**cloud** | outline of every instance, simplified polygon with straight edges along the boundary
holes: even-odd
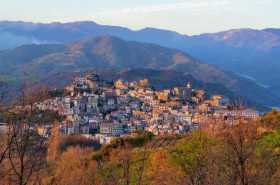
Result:
[[[199,10],[203,8],[219,7],[224,6],[229,4],[229,0],[189,0],[189,1],[173,3],[169,4],[161,4],[148,6],[132,7],[125,8],[117,10],[111,10],[99,12],[99,14],[105,15],[112,14],[138,14],[155,13],[160,12],[173,11],[185,9],[195,10]]]

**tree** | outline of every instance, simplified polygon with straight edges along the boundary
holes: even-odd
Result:
[[[258,140],[257,144],[256,157],[253,161],[258,170],[255,171],[256,175],[255,173],[253,180],[256,180],[251,184],[256,184],[258,185],[265,184],[269,185],[280,184],[280,167],[279,169],[280,163],[280,130],[276,130],[272,132],[264,135]]]
[[[171,163],[170,158],[168,151],[167,151],[163,149],[161,149],[154,151],[151,155],[148,162],[150,163],[147,174],[148,175],[149,183],[152,185],[176,185],[183,184],[184,180],[182,172],[175,166]]]
[[[224,147],[224,159],[223,159],[227,166],[227,173],[228,183],[242,185],[249,185],[252,177],[251,171],[253,170],[253,161],[255,154],[257,143],[258,135],[257,130],[257,126],[255,122],[246,122],[240,120],[239,123],[233,126],[229,126],[225,129],[223,133]]]
[[[9,165],[11,169],[9,176],[13,184],[22,185],[27,185],[32,181],[36,181],[37,176],[39,172],[43,167],[44,163],[46,146],[45,145],[45,139],[38,135],[33,129],[31,123],[27,123],[18,121],[9,124],[10,128],[11,142],[7,155],[9,161]]]
[[[207,178],[208,166],[207,166],[209,159],[209,155],[213,146],[215,145],[215,141],[207,136],[206,134],[200,131],[198,131],[191,134],[176,145],[171,151],[171,155],[176,165],[178,165],[182,170],[186,179],[188,184],[195,185],[201,185],[205,184]]]
[[[57,164],[57,167],[55,171],[55,181],[57,185],[94,185],[99,184],[99,181],[97,177],[97,165],[95,161],[91,160],[88,158],[89,154],[87,150],[78,147],[74,148],[70,148],[65,151],[62,155],[60,159]]]
[[[261,120],[262,122],[265,126],[269,126],[275,128],[280,128],[280,112],[274,109],[275,110],[273,110],[270,112],[264,115]]]
[[[8,124],[8,129],[6,135],[6,149],[4,149],[5,157],[5,166],[7,167],[6,171],[5,178],[2,182],[8,184],[24,185],[33,184],[38,181],[40,172],[44,167],[45,163],[46,149],[46,142],[44,138],[37,134],[36,129],[40,120],[37,119],[36,112],[34,108],[34,104],[39,101],[45,98],[45,94],[41,91],[33,91],[32,94],[28,94],[24,88],[22,91],[23,92],[18,105],[22,106],[18,109],[13,108],[6,110],[5,120]]]
[[[0,179],[3,179],[7,173],[8,170],[6,169],[7,155],[8,152],[11,144],[11,140],[9,136],[8,138],[7,135],[3,133],[0,132],[0,167],[1,165],[0,172]]]
[[[48,143],[48,147],[47,160],[50,161],[56,161],[60,155],[61,153],[61,144],[62,140],[60,130],[58,123],[55,123],[51,131],[51,137],[49,139]]]
[[[122,178],[121,176],[122,181],[121,184],[128,185],[130,184],[131,177],[131,173],[132,159],[131,149],[125,148],[120,150],[116,152],[118,153],[113,153],[112,157],[115,158],[111,160],[119,161],[119,164],[121,168]]]
[[[0,166],[1,164],[5,160],[8,149],[9,149],[10,143],[11,142],[7,141],[6,133],[2,130],[0,130]],[[2,104],[4,94],[0,93],[0,122],[2,121],[4,112],[4,108]],[[0,176],[1,178],[1,174],[0,172]]]

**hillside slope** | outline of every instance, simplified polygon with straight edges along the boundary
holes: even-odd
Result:
[[[19,46],[23,44],[37,43],[67,43],[86,38],[107,35],[115,36],[125,40],[151,43],[160,45],[166,47],[178,49],[188,53],[198,59],[205,62],[233,72],[239,75],[245,76],[274,92],[278,94],[280,87],[279,83],[280,77],[279,73],[280,67],[280,29],[266,29],[262,30],[244,29],[237,29],[216,33],[193,36],[188,36],[171,31],[151,28],[135,31],[122,27],[101,25],[94,22],[87,21],[87,22],[58,23],[44,24],[38,24],[23,22],[0,22],[0,49]]]
[[[204,83],[211,84],[217,84],[224,89],[253,102],[268,106],[274,106],[280,103],[279,98],[271,94],[264,88],[256,84],[249,80],[240,77],[230,73],[227,73],[212,66],[201,63],[182,51],[160,47],[158,45],[124,41],[115,37],[104,36],[92,39],[84,40],[70,44],[65,45],[39,45],[25,46],[0,53],[0,66],[9,66],[9,68],[2,68],[1,75],[6,78],[25,80],[37,82],[51,78],[60,74],[60,79],[69,78],[63,75],[78,72],[83,72],[94,69],[102,69],[100,70],[113,69],[116,71],[131,69],[150,69],[175,71],[183,75],[190,75],[195,79]],[[169,76],[171,80],[175,74]],[[53,83],[64,84],[60,82]]]

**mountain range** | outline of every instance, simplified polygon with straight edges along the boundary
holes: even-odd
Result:
[[[0,72],[2,80],[11,84],[15,84],[25,81],[36,83],[46,82],[47,84],[55,87],[62,86],[69,82],[72,76],[76,73],[83,73],[92,70],[98,70],[105,74],[105,78],[113,79],[122,78],[129,80],[136,78],[147,78],[151,80],[153,85],[160,88],[169,87],[173,85],[183,86],[189,81],[193,82],[198,88],[204,88],[212,93],[218,93],[237,98],[243,99],[261,105],[276,105],[280,100],[264,88],[247,79],[241,77],[230,72],[226,72],[210,65],[202,63],[184,52],[176,49],[172,49],[153,44],[142,43],[133,41],[125,41],[116,37],[108,36],[103,36],[90,39],[86,39],[69,44],[54,44],[26,45],[18,47],[14,49],[5,50],[0,53]]]
[[[82,71],[93,68],[113,68],[118,71],[130,69],[150,69],[175,71],[183,75],[190,75],[197,80],[209,84],[218,84],[237,95],[267,106],[276,106],[280,104],[279,95],[280,86],[278,82],[280,78],[279,72],[280,68],[280,29],[266,29],[262,30],[244,29],[238,29],[215,33],[190,36],[171,31],[151,28],[134,31],[123,27],[100,25],[94,22],[89,21],[85,22],[39,24],[24,22],[0,22],[0,48],[4,51],[0,51],[0,79],[4,80],[18,77],[23,73],[35,80],[63,72]],[[12,70],[13,76],[10,75]],[[34,44],[24,46],[26,44]]]

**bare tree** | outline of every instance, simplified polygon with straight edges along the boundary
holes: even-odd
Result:
[[[239,120],[241,121],[238,124],[227,128],[224,133],[225,155],[225,161],[229,169],[229,181],[236,182],[233,184],[249,185],[250,179],[250,172],[249,174],[250,163],[255,153],[257,144],[257,139],[258,137],[256,124],[250,122],[250,125],[248,122]]]
[[[149,151],[148,153],[149,147],[150,146],[146,145],[143,150],[141,155],[141,159],[139,161],[138,171],[138,175],[136,184],[138,185],[142,185],[144,180],[144,172],[146,167],[146,163],[148,159]]]
[[[22,90],[23,94],[20,98],[20,103],[21,107],[17,109],[12,108],[6,112],[8,112],[6,116],[7,121],[8,125],[8,129],[5,138],[6,138],[5,147],[1,147],[2,149],[2,157],[5,162],[7,169],[5,169],[5,174],[6,178],[4,183],[20,185],[24,185],[33,184],[37,181],[39,173],[45,163],[46,149],[46,142],[44,138],[37,134],[37,130],[38,122],[40,122],[36,116],[36,112],[34,106],[36,102],[43,100],[47,96],[46,89],[42,89],[28,90]]]
[[[46,149],[45,144],[45,140],[35,132],[34,128],[30,123],[18,122],[14,122],[16,123],[11,125],[11,131],[14,136],[8,153],[9,164],[11,167],[11,172],[10,176],[14,184],[21,185],[26,185],[28,184],[37,178],[36,176],[43,167],[44,162],[45,158],[45,151]]]
[[[7,154],[10,148],[12,139],[13,139],[13,136],[8,133],[6,129],[6,125],[2,125],[2,131],[0,127],[0,167],[1,165],[0,172],[0,178],[4,178],[8,171],[5,166],[5,163],[7,159]],[[3,102],[4,100],[5,94],[4,92],[0,92],[0,122],[3,121],[4,113],[6,110]]]

